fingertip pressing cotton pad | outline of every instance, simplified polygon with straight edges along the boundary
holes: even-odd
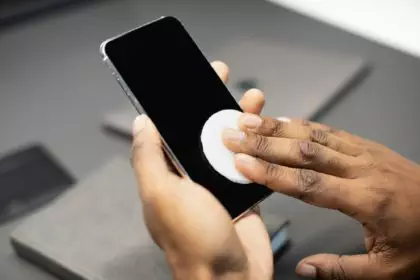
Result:
[[[248,184],[252,182],[244,176],[236,169],[234,161],[234,153],[229,150],[224,144],[222,138],[222,133],[225,128],[239,130],[238,124],[238,119],[242,113],[241,111],[231,110],[222,110],[212,115],[206,122],[203,127],[201,135],[201,141],[204,154],[211,166],[221,175],[233,182],[241,184]]]

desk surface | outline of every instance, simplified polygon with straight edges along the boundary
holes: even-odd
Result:
[[[119,107],[122,102],[127,102],[101,62],[98,53],[98,46],[103,39],[161,15],[170,14],[181,17],[203,49],[209,51],[233,35],[275,40],[296,43],[315,48],[353,53],[368,59],[374,68],[367,80],[322,116],[321,121],[382,142],[412,159],[420,162],[419,132],[418,127],[420,96],[420,60],[354,36],[259,0],[233,1],[212,1],[182,0],[149,1],[119,0],[97,2],[9,28],[1,31],[0,98],[0,153],[30,141],[43,141],[77,177],[82,178],[98,166],[116,154],[128,154],[130,148],[128,144],[103,132],[99,126],[103,116],[108,111]],[[278,205],[278,212],[292,221],[291,232],[294,243],[289,252],[278,261],[276,274],[279,279],[298,279],[294,275],[294,267],[300,259],[310,254],[324,252],[352,253],[362,249],[362,232],[357,224],[337,213],[312,207],[288,198],[283,198],[283,202]],[[15,257],[8,243],[8,234],[15,224],[0,227],[0,279],[19,280],[51,280],[53,277]]]

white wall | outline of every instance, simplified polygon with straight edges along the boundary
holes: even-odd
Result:
[[[367,38],[408,53],[420,57],[420,1],[416,0],[267,0],[320,20]]]

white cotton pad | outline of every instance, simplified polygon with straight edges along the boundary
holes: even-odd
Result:
[[[231,181],[241,184],[248,184],[252,182],[248,179],[237,170],[234,163],[234,153],[229,150],[224,144],[222,138],[222,131],[227,128],[239,130],[237,122],[242,112],[234,110],[222,110],[212,115],[206,122],[203,127],[201,135],[201,140],[204,154],[211,166],[220,174]]]

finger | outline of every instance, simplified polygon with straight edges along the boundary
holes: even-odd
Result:
[[[250,130],[254,132],[265,136],[289,138],[295,139],[308,140],[330,148],[338,152],[348,155],[355,156],[360,155],[364,149],[357,145],[347,141],[331,133],[331,131],[327,126],[321,125],[317,125],[312,127],[310,122],[302,122],[292,121],[288,122],[266,117],[262,117],[255,115],[245,113],[239,119],[239,127],[244,130]]]
[[[260,114],[264,106],[265,102],[265,100],[263,92],[257,89],[251,89],[246,92],[242,98],[239,103],[243,111],[248,113],[255,114]]]
[[[333,128],[326,125],[311,121],[304,120],[300,120],[294,119],[296,120],[291,120],[292,123],[309,127],[313,130],[321,130],[329,133],[343,140],[348,143],[353,144],[353,151],[359,151],[354,153],[357,156],[364,152],[364,147],[371,146],[375,146],[378,144],[374,142],[363,138],[345,131]]]
[[[262,111],[265,102],[263,93],[257,89],[251,89],[245,93],[243,98],[241,99],[240,103],[241,109],[247,112],[258,114]],[[216,61],[212,63],[212,66],[218,75],[224,83],[228,83],[229,70],[228,66],[224,63],[220,61]]]
[[[229,70],[228,66],[224,63],[220,61],[215,61],[211,63],[211,64],[213,68],[216,72],[221,80],[225,83],[227,83],[228,82]]]
[[[270,163],[245,154],[237,154],[235,157],[236,168],[243,174],[252,181],[270,188],[275,191],[294,197],[308,203],[318,206],[338,210],[348,215],[353,216],[359,213],[359,201],[353,193],[355,190],[351,188],[350,181],[346,179],[339,178],[311,170],[291,168]]]
[[[146,115],[142,115],[137,117],[133,125],[133,131],[132,162],[136,177],[139,183],[141,194],[149,195],[167,186],[166,180],[170,177],[174,176],[166,162],[162,148],[159,134],[153,123],[149,119]]]
[[[271,248],[270,238],[263,221],[259,215],[252,211],[250,211],[235,222],[235,229],[247,256],[250,274],[247,279],[272,279],[273,263],[273,256]]]
[[[344,279],[372,280],[379,279],[384,279],[385,272],[386,268],[382,266],[381,267],[367,255],[342,256],[330,254],[319,254],[307,258],[303,260],[297,265],[296,272],[299,276],[310,279],[323,279],[327,280]]]
[[[348,156],[316,143],[306,140],[300,140],[285,138],[266,137],[252,132],[244,132],[231,129],[228,129],[223,131],[223,139],[226,146],[232,151],[236,153],[243,153],[251,155],[272,163],[293,167],[309,169],[341,177],[349,177],[353,176],[352,171],[361,165],[360,160],[354,157]]]
[[[360,145],[354,145],[356,144],[360,144],[361,142],[360,138],[347,132],[346,131],[333,128],[324,124],[319,123],[302,119],[295,119],[288,121],[292,124],[290,125],[302,126],[300,127],[305,127],[311,131],[315,131],[320,130],[335,136],[349,144],[353,144],[354,149],[351,150],[363,151],[363,149],[361,149]],[[356,153],[356,155],[357,155],[361,153]]]

